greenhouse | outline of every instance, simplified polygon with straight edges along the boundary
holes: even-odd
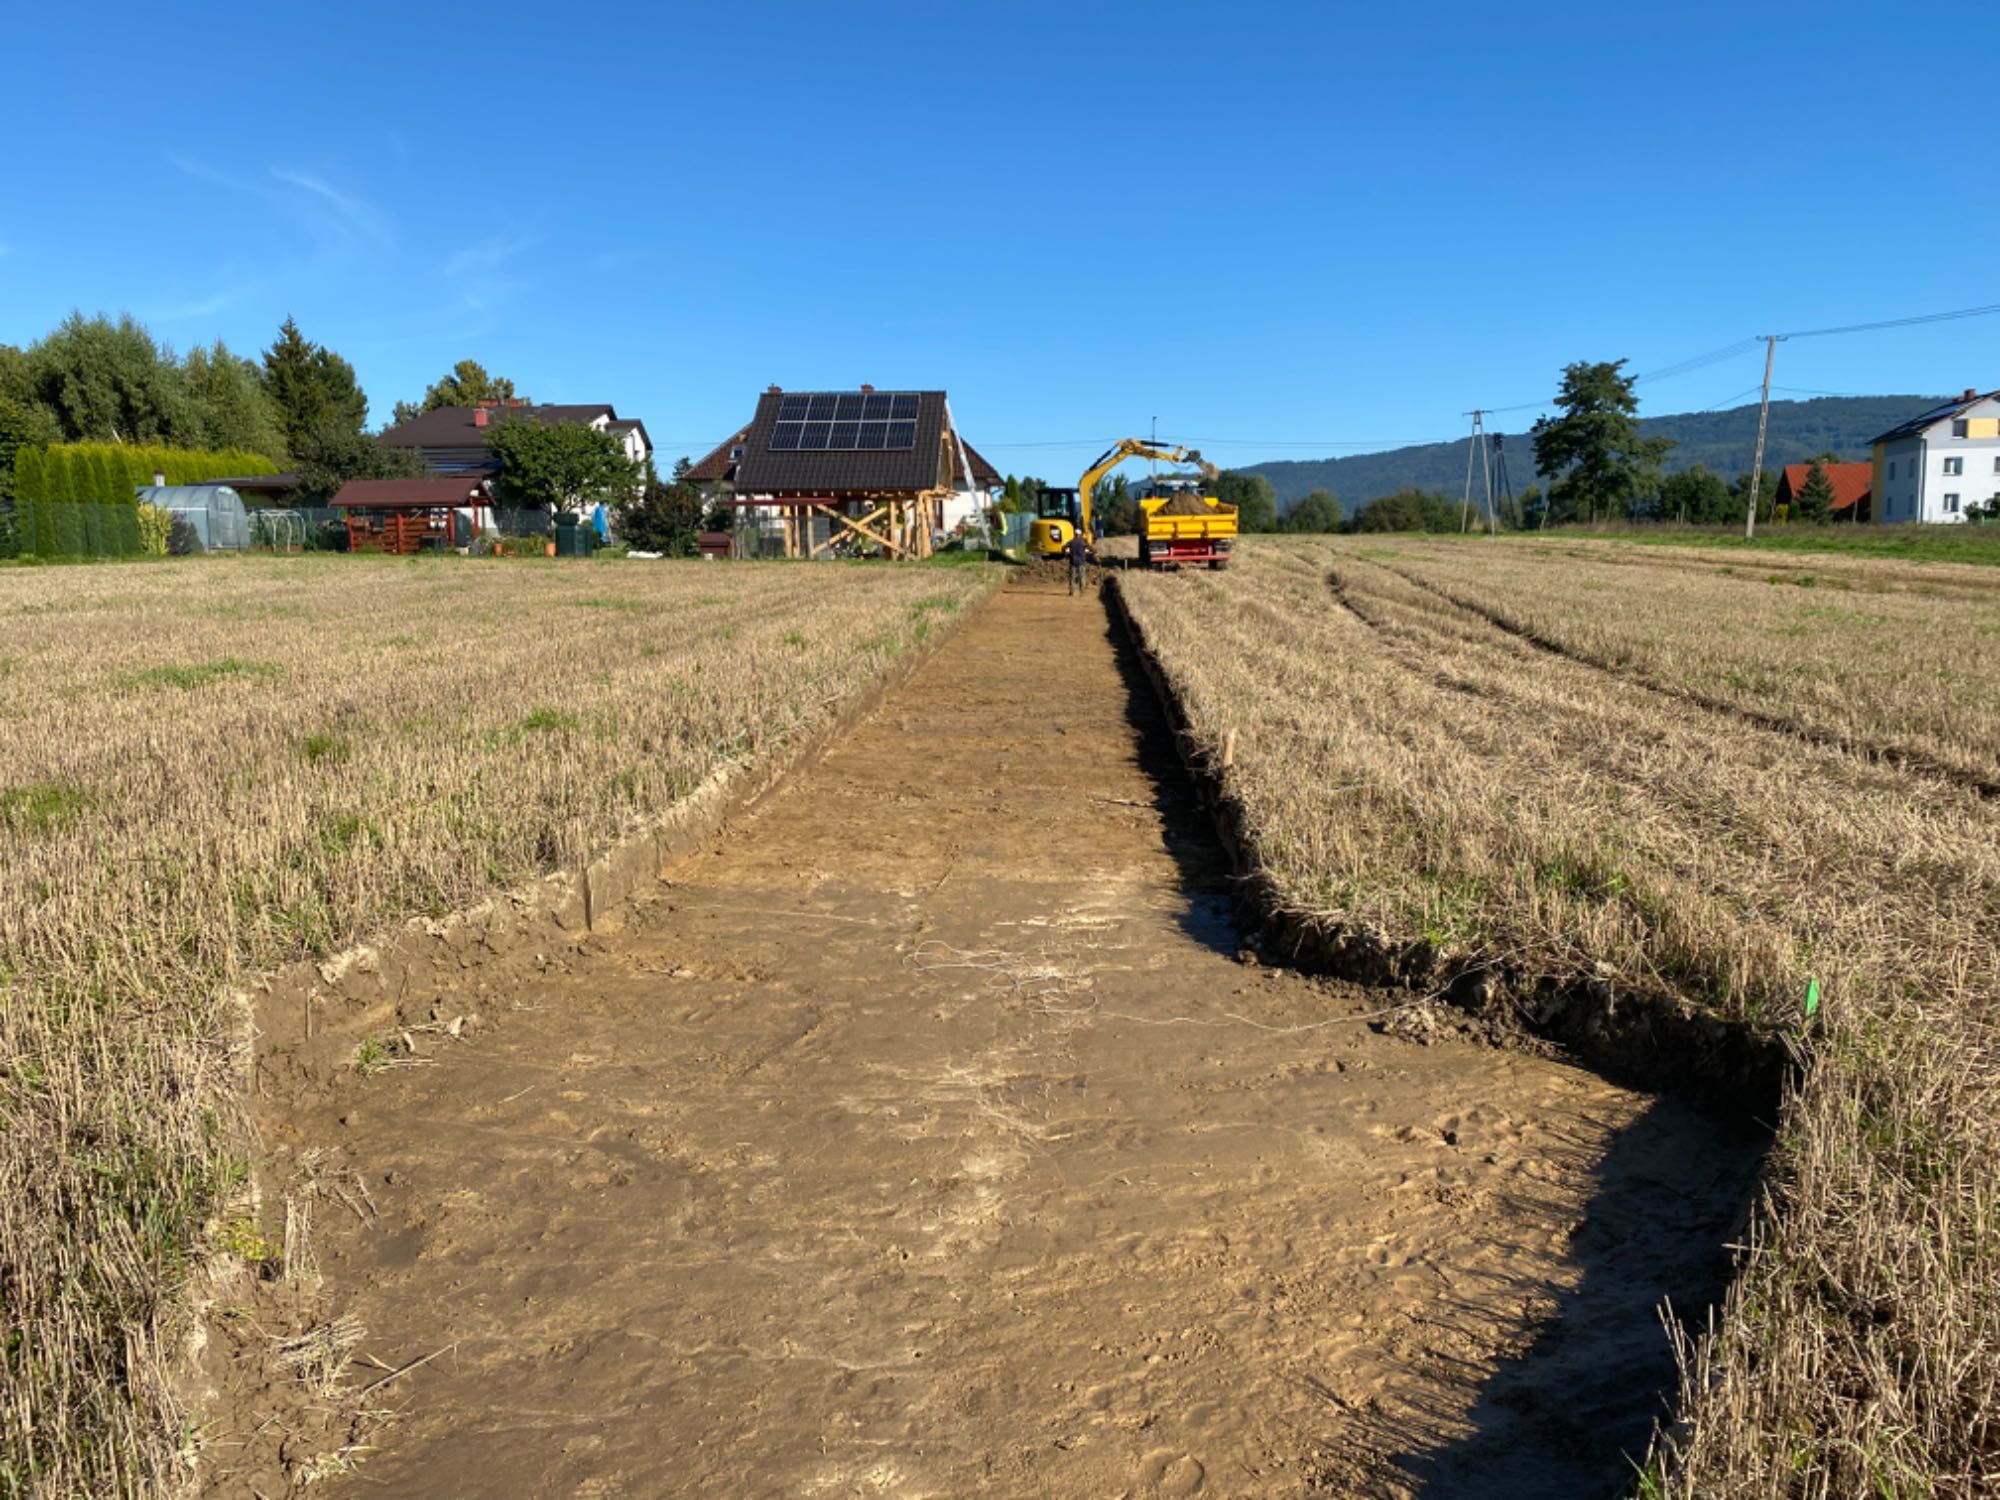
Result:
[[[250,547],[251,537],[247,511],[238,492],[228,485],[143,486],[136,490],[139,503],[160,507],[190,525],[201,548],[210,551],[244,551]]]

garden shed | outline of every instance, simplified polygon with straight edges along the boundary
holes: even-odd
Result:
[[[249,518],[241,497],[232,486],[220,484],[139,487],[136,492],[139,503],[157,507],[188,524],[202,549],[210,551],[246,551],[251,543]]]

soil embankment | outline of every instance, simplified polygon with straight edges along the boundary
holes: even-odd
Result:
[[[378,1450],[319,1494],[453,1497],[875,1494],[1580,1496],[1618,1491],[1673,1375],[1653,1306],[1711,1295],[1755,1162],[1699,1113],[1538,1056],[1385,1037],[1367,1019],[1408,998],[1240,961],[1225,858],[1182,779],[1156,702],[1098,601],[1032,585],[1007,588],[817,762],[592,935],[467,965],[431,999],[440,1018],[477,1013],[478,1025],[418,1038],[421,1062],[299,1086],[277,1059],[258,1105],[276,1179],[298,1168],[366,1187],[347,1208],[322,1207],[314,1239],[336,1313],[354,1314],[386,1369],[447,1350],[387,1387],[402,1416],[365,1437]],[[207,1451],[214,1492],[275,1494],[315,1441],[301,1430],[288,1457],[251,1399],[224,1414]]]

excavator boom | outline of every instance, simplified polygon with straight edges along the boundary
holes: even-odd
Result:
[[[1076,491],[1046,491],[1045,499],[1075,496],[1063,507],[1069,514],[1054,514],[1046,509],[1030,528],[1029,554],[1044,558],[1058,558],[1077,534],[1092,543],[1096,537],[1093,504],[1095,487],[1119,462],[1136,457],[1196,467],[1211,486],[1220,479],[1220,471],[1194,450],[1131,438],[1119,440],[1083,473]],[[1207,498],[1192,512],[1177,511],[1167,516],[1160,511],[1168,502],[1158,499],[1143,501],[1139,560],[1146,567],[1204,564],[1212,568],[1225,567],[1237,529],[1236,509]]]
[[[1092,515],[1093,492],[1098,482],[1124,459],[1135,457],[1170,463],[1194,465],[1211,483],[1219,478],[1220,472],[1216,466],[1204,460],[1198,451],[1179,447],[1160,447],[1143,440],[1128,438],[1119,441],[1087,469],[1079,481],[1079,526],[1087,538],[1096,535]]]

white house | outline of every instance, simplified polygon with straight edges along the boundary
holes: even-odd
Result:
[[[2000,390],[1982,395],[1968,388],[1962,396],[1911,419],[1873,440],[1874,520],[1883,523],[1963,521],[1969,508],[1991,505],[2000,513]]]

